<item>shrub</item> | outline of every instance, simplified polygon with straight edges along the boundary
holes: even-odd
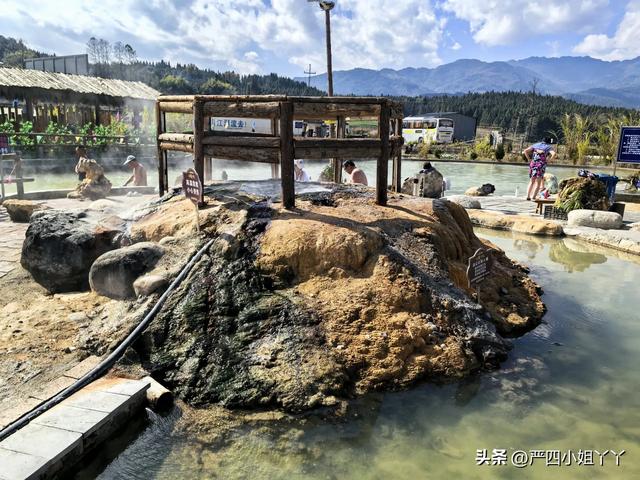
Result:
[[[475,152],[479,158],[484,159],[489,159],[494,156],[494,152],[489,143],[488,140],[481,140],[475,144],[474,148]]]
[[[495,156],[496,160],[500,161],[501,160],[505,157],[505,149],[503,145],[504,144],[499,144],[496,149],[495,152]]]

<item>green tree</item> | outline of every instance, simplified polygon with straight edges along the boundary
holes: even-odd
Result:
[[[229,83],[223,81],[216,78],[210,78],[202,84],[201,84],[197,91],[202,94],[210,95],[231,94],[236,93],[235,88]]]
[[[163,93],[178,94],[189,94],[193,93],[193,88],[189,82],[182,77],[173,75],[167,75],[161,79],[159,83],[159,87]]]

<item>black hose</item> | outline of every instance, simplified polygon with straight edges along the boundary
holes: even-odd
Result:
[[[125,352],[128,347],[139,337],[153,319],[163,305],[170,293],[183,281],[194,265],[202,256],[215,240],[211,239],[193,256],[143,319],[137,326],[112,353],[89,372],[53,397],[44,401],[0,431],[0,441],[27,425],[30,421],[61,402],[82,388],[105,374]]]

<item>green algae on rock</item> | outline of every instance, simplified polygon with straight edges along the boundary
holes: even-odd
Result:
[[[500,334],[518,334],[537,326],[544,312],[537,288],[522,269],[496,250],[496,274],[483,285],[483,307],[474,302],[464,274],[467,258],[483,244],[474,234],[466,211],[451,202],[393,196],[387,208],[374,205],[367,190],[336,185],[331,193],[307,194],[294,211],[273,209],[266,201],[209,200],[210,207],[218,210],[204,227],[217,240],[205,257],[194,267],[187,280],[174,293],[136,347],[143,367],[188,403],[199,406],[216,403],[235,408],[279,407],[292,412],[332,404],[337,400],[372,391],[405,388],[420,380],[441,381],[463,377],[476,370],[496,367],[506,356],[511,344]]]

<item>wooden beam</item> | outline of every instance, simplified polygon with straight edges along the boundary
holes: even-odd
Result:
[[[402,187],[403,180],[401,171],[403,139],[401,135],[402,131],[402,119],[396,119],[392,121],[394,125],[391,149],[393,158],[393,175],[392,184],[395,192],[400,192]]]
[[[381,148],[380,155],[377,162],[376,197],[376,203],[383,206],[387,204],[388,172],[388,163],[390,152],[390,145],[389,141],[390,133],[390,110],[388,106],[384,105],[381,110],[379,120],[379,132],[381,144]]]
[[[376,138],[332,138],[310,137],[295,137],[294,142],[296,148],[379,148],[381,147],[381,140]]]
[[[209,101],[204,104],[204,109],[205,115],[215,117],[229,117],[252,118],[276,118],[279,113],[279,102],[228,102],[216,101],[218,102]]]
[[[161,142],[159,146],[160,150],[174,151],[178,151],[190,153],[193,153],[194,149],[193,150],[193,145],[184,143],[166,142]]]
[[[277,148],[259,148],[235,146],[204,145],[204,151],[205,155],[220,159],[236,160],[250,162],[278,164],[280,160],[280,150]]]
[[[230,137],[216,136],[205,136],[203,139],[203,145],[210,145],[234,147],[253,148],[280,148],[280,139],[277,137],[260,137],[250,136],[234,136]]]
[[[210,137],[252,137],[277,138],[278,136],[274,134],[258,133],[253,133],[232,131],[228,131],[207,131],[204,136],[205,138]]]
[[[165,102],[161,101],[159,104],[162,111],[169,113],[179,113],[192,114],[193,102]]]
[[[194,144],[194,134],[170,133],[162,133],[158,136],[160,141],[175,143],[179,143]]]
[[[196,98],[193,104],[193,119],[194,125],[193,148],[193,155],[194,167],[201,181],[204,182],[204,155],[203,142],[205,125],[204,124],[204,103]],[[202,204],[203,200],[203,196],[201,196],[200,201]]]
[[[194,100],[206,102],[276,102],[285,101],[289,98],[285,95],[194,95]]]
[[[159,101],[158,104],[161,111],[169,113],[193,113],[193,102],[179,102],[175,101],[171,102],[163,101]]]
[[[195,97],[194,95],[162,95],[157,98],[158,103],[159,102],[187,102],[192,103]]]
[[[380,105],[373,103],[331,103],[310,101],[294,102],[294,119],[320,119],[337,118],[338,116],[353,117],[379,117]]]
[[[286,101],[280,103],[280,123],[279,127],[281,143],[280,150],[281,179],[282,191],[282,199],[284,208],[290,209],[295,207],[294,155],[293,124],[293,103]]]

